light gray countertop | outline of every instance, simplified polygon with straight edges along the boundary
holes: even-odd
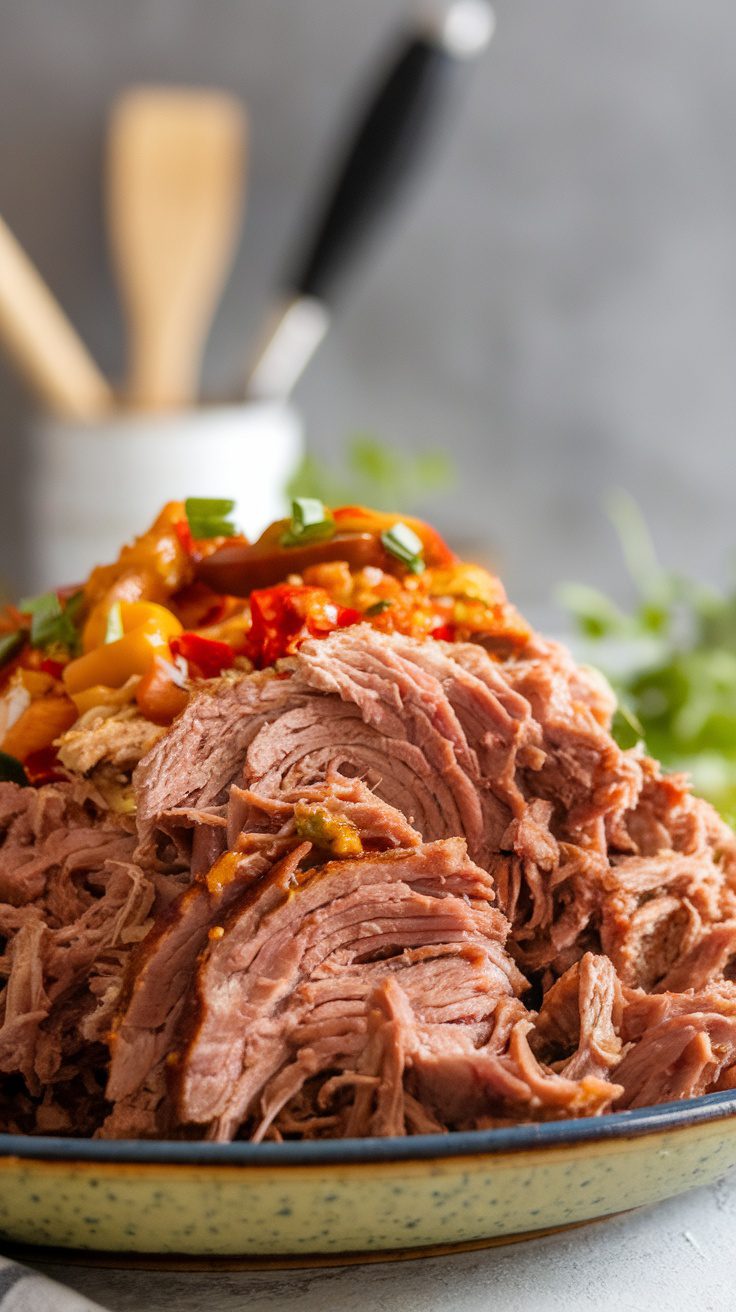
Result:
[[[558,1312],[614,1312],[726,1312],[736,1300],[736,1174],[729,1179],[652,1208],[526,1243],[432,1259],[313,1270],[217,1273],[177,1272],[152,1273],[39,1264],[39,1269],[116,1312],[236,1312],[271,1312],[284,1308],[321,1312],[329,1306],[337,1312]]]

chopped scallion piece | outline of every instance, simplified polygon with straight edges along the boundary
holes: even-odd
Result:
[[[393,602],[387,599],[381,599],[366,609],[364,613],[367,617],[372,617],[380,615],[393,606]]]
[[[79,592],[70,597],[63,608],[56,593],[50,592],[36,597],[22,599],[19,605],[20,612],[31,615],[30,643],[35,647],[48,647],[54,645],[61,645],[73,652],[78,647],[79,635],[75,622],[79,614],[83,601],[83,593]]]
[[[51,592],[34,598],[23,599],[20,604],[20,611],[32,616],[30,638],[31,644],[35,647],[41,647],[49,645],[53,642],[58,641],[58,626],[63,614],[60,602],[56,594]]]
[[[109,644],[119,641],[124,635],[120,601],[116,601],[110,608],[108,612],[106,626],[104,643]]]
[[[381,542],[386,550],[405,565],[409,572],[416,574],[422,573],[426,567],[423,558],[423,543],[416,533],[406,524],[399,521],[381,534]]]
[[[333,537],[335,530],[335,524],[331,513],[319,499],[304,497],[294,499],[292,503],[292,512],[289,526],[280,539],[282,545],[288,547],[327,539]]]
[[[16,652],[20,647],[24,640],[24,634],[22,630],[16,630],[0,636],[0,666],[4,665]]]
[[[235,501],[230,499],[204,498],[188,498],[185,502],[185,511],[192,537],[196,539],[205,539],[219,537],[232,537],[237,530],[229,517],[235,508]]]
[[[55,592],[49,592],[34,597],[22,598],[19,604],[19,608],[22,613],[34,616],[41,614],[58,616],[62,613],[60,600]]]

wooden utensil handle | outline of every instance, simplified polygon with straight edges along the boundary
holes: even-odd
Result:
[[[126,399],[133,408],[157,409],[185,408],[192,405],[196,395],[203,345],[207,324],[193,324],[186,320],[166,319],[163,314],[157,323],[141,315],[135,325],[129,348],[129,364]]]
[[[1,217],[0,220],[0,339],[5,349],[32,388],[52,412],[60,416],[79,419],[93,419],[113,406],[114,400],[111,388],[43,279]]]
[[[247,149],[247,115],[241,102],[224,92],[204,89],[155,86],[128,89],[115,103],[110,119],[107,154],[107,209],[111,249],[130,336],[127,399],[133,407],[149,409],[182,409],[195,403],[204,345],[224,282],[234,256],[242,211],[244,167]]]

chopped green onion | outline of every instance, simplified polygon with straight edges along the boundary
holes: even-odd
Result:
[[[106,645],[112,643],[119,641],[124,635],[120,601],[116,601],[109,609],[107,616],[105,635],[104,641]]]
[[[20,604],[21,611],[32,616],[30,636],[31,644],[35,647],[47,646],[58,640],[58,625],[63,616],[61,605],[56,593],[47,593],[34,598],[23,599]]]
[[[0,666],[4,665],[15,653],[20,647],[24,640],[24,634],[23,630],[17,630],[0,636]]]
[[[30,635],[31,645],[35,647],[48,647],[54,645],[62,645],[73,652],[78,647],[79,635],[75,623],[83,601],[83,594],[79,592],[73,595],[63,608],[56,593],[50,592],[31,598],[24,598],[19,605],[19,611],[32,616]]]
[[[0,782],[12,782],[22,786],[29,786],[29,781],[26,772],[21,762],[14,757],[4,752],[0,752]]]
[[[204,498],[188,498],[185,502],[185,511],[192,536],[196,539],[202,539],[233,536],[237,530],[229,517],[235,508],[235,501],[230,499]]]
[[[372,617],[380,615],[393,606],[393,601],[386,599],[381,599],[366,609],[364,613],[367,617]]]
[[[331,538],[335,532],[335,522],[330,512],[321,501],[315,498],[295,498],[292,502],[292,512],[289,527],[282,535],[280,541],[283,546],[289,547]]]
[[[61,604],[56,592],[49,592],[35,597],[23,598],[19,604],[19,608],[22,613],[37,616],[59,617],[62,612]]]
[[[406,524],[399,521],[381,534],[381,543],[387,551],[404,564],[411,573],[420,574],[425,570],[425,564],[423,558],[423,543],[416,533]]]
[[[234,510],[236,502],[232,499],[218,498],[200,498],[190,497],[185,502],[185,510],[188,516],[193,513],[197,517],[206,517],[210,516],[221,517],[228,516]]]

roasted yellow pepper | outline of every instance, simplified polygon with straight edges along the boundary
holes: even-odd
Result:
[[[148,621],[155,621],[161,633],[167,640],[182,633],[182,626],[170,610],[164,606],[150,601],[138,601],[134,602],[118,601],[115,605],[119,607],[119,613],[123,635],[127,635]],[[82,641],[83,652],[88,653],[105,644],[109,616],[111,607],[104,602],[94,607],[84,627]]]
[[[163,611],[167,617],[165,625],[158,614],[151,615],[116,641],[95,648],[64,667],[63,678],[67,691],[73,695],[99,684],[120,688],[132,675],[143,675],[147,673],[156,654],[169,655],[169,639],[182,632],[181,626],[174,616],[163,608],[150,608]],[[149,604],[141,603],[141,608],[147,608]]]

